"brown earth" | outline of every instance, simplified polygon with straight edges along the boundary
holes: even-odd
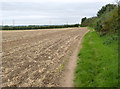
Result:
[[[2,34],[3,35],[2,46],[3,53],[2,58],[2,86],[5,87],[9,86],[24,87],[43,87],[64,86],[62,87],[69,86],[73,86],[73,81],[75,65],[76,65],[77,55],[79,47],[81,40],[84,35],[89,30],[86,28],[68,28],[66,29],[49,29],[25,31],[3,31]]]

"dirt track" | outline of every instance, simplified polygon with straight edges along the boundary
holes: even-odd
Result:
[[[64,65],[68,62],[71,56],[79,43],[81,38],[88,30],[87,28],[71,28],[67,29],[51,29],[47,30],[45,29],[41,30],[27,31],[3,31],[3,37],[2,48],[3,52],[2,61],[2,83],[3,87],[8,86],[27,87],[43,87],[60,86],[64,86],[60,84],[61,80],[61,76],[63,68],[64,70]]]

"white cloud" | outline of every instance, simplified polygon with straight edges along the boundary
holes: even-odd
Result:
[[[112,0],[0,0],[1,4],[0,7],[2,8],[2,12],[3,16],[0,16],[0,18],[3,18],[5,24],[11,24],[13,19],[16,21],[16,24],[49,24],[49,23],[51,20],[53,24],[63,24],[67,22],[72,23],[79,23],[81,18],[85,17],[90,17],[95,16],[98,10],[104,5],[109,3],[113,3],[116,1]]]

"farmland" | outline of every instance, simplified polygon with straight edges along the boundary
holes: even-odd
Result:
[[[5,87],[9,86],[22,87],[43,87],[62,86],[60,83],[59,79],[61,78],[61,72],[63,68],[64,70],[64,63],[65,65],[66,61],[70,61],[69,59],[72,54],[73,54],[74,50],[79,42],[81,38],[88,30],[87,28],[65,28],[63,29],[43,29],[39,30],[19,31],[3,31],[2,33],[3,37],[2,42],[2,48],[3,52],[2,59],[2,86]]]

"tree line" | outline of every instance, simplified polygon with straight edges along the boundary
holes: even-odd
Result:
[[[98,32],[101,34],[111,33],[115,33],[119,31],[117,30],[120,30],[120,6],[115,4],[107,4],[107,5],[102,7],[98,12],[96,17],[86,18],[87,17],[82,18],[81,25],[82,27],[87,26],[92,27]]]
[[[47,29],[60,28],[65,28],[74,27],[78,27],[79,25],[80,24],[76,24],[72,25],[54,25],[42,26],[36,25],[22,26],[9,26],[7,25],[2,27],[2,30],[24,30],[37,29]]]

